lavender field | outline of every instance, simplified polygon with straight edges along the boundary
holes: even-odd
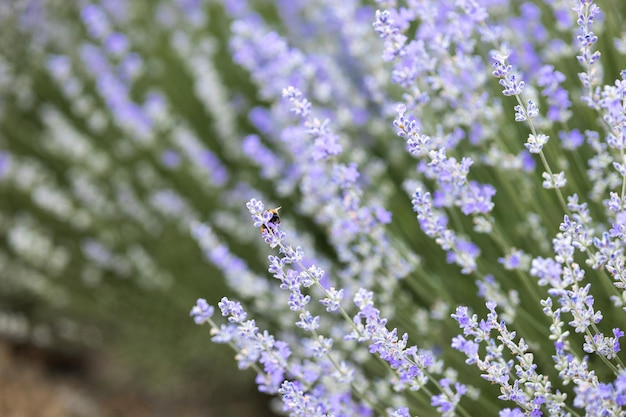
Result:
[[[103,378],[114,386],[135,386],[157,395],[209,397],[217,404],[246,396],[252,387],[264,395],[249,400],[264,403],[278,416],[501,416],[626,416],[626,372],[621,344],[626,323],[626,3],[620,0],[409,0],[405,1],[191,0],[68,2],[60,0],[23,0],[0,3],[0,260],[0,339],[75,354],[97,354],[117,364]]]

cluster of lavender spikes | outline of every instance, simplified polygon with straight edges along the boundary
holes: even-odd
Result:
[[[272,397],[278,413],[293,416],[626,416],[626,377],[621,350],[626,304],[626,151],[626,68],[616,67],[626,56],[625,5],[619,0],[498,0],[343,0],[233,0],[81,1],[69,6],[60,0],[29,0],[16,5],[0,4],[0,23],[13,22],[16,36],[26,34],[32,77],[22,75],[20,60],[0,55],[0,179],[3,195],[30,197],[30,210],[1,209],[0,279],[10,294],[28,292],[59,310],[70,303],[75,290],[62,279],[76,275],[88,294],[113,276],[125,278],[142,291],[167,293],[185,285],[178,269],[185,262],[164,260],[152,245],[168,232],[193,241],[239,299],[219,298],[213,289],[197,301],[190,314],[197,324],[209,324],[213,342],[231,345],[240,368],[254,370],[258,389]],[[25,113],[37,120],[24,131],[38,131],[45,140],[32,145],[15,124]],[[23,329],[0,308],[0,335]]]
[[[274,103],[263,115],[274,122],[252,120],[267,127],[266,140],[275,135],[297,164],[288,175],[305,199],[295,210],[310,211],[325,230],[341,261],[327,270],[318,267],[317,255],[306,256],[303,247],[290,245],[292,224],[276,223],[262,202],[253,198],[246,203],[255,227],[261,227],[263,240],[279,254],[269,256],[269,270],[282,291],[293,321],[276,330],[282,341],[259,329],[255,320],[248,319],[242,304],[223,298],[218,307],[229,322],[220,326],[213,321],[213,311],[202,298],[191,312],[197,323],[210,322],[215,342],[229,342],[235,349],[240,367],[256,369],[259,389],[282,398],[282,411],[292,416],[388,415],[613,416],[626,414],[626,373],[620,355],[625,296],[624,241],[626,174],[624,151],[626,135],[626,70],[613,85],[605,85],[594,21],[610,22],[592,0],[513,4],[501,1],[400,2],[379,0],[371,23],[382,45],[376,74],[363,74],[377,65],[357,33],[367,11],[350,2],[340,6],[318,1],[315,6],[278,4],[281,17],[290,29],[285,38],[270,30],[259,16],[241,4],[231,11],[234,19],[231,46],[235,59],[249,71],[264,97]],[[404,179],[421,231],[441,249],[448,263],[459,266],[458,281],[475,275],[480,303],[464,304],[432,282],[416,287],[435,287],[434,297],[442,300],[444,314],[432,304],[426,315],[408,316],[405,301],[394,304],[387,294],[402,291],[402,285],[388,283],[388,279],[437,281],[421,261],[406,255],[412,249],[394,244],[394,233],[376,226],[382,222],[375,207],[386,194],[367,194],[386,179],[359,180],[373,171],[373,161],[350,151],[362,134],[350,128],[362,118],[387,116],[394,108],[397,114],[393,124],[418,170]],[[451,331],[447,313],[461,328],[446,343],[430,321]],[[579,61],[578,84],[567,77],[567,61],[574,57]],[[375,281],[370,281],[369,259],[393,258],[393,267],[376,259]],[[394,101],[382,73],[403,92]],[[481,378],[499,388],[499,394],[470,376],[476,367]],[[321,46],[324,37],[336,37],[335,46]],[[354,75],[337,70],[340,65],[355,69]],[[286,109],[297,116],[294,124],[287,118]],[[495,97],[499,83],[502,95],[515,101]],[[575,119],[577,112],[588,115],[585,121]],[[556,27],[545,27],[543,23],[555,19]],[[382,163],[394,164],[391,154]],[[548,222],[560,216],[560,225]],[[514,130],[508,120],[520,123]],[[321,44],[307,44],[309,37]],[[396,266],[405,266],[398,276]]]

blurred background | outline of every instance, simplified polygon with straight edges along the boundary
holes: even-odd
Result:
[[[0,2],[0,245],[0,416],[158,416],[268,415],[266,398],[256,392],[253,373],[238,371],[230,348],[211,343],[208,329],[196,327],[188,312],[200,295],[214,303],[229,292],[220,273],[205,260],[186,223],[189,217],[221,216],[227,238],[227,223],[247,218],[243,204],[235,214],[216,190],[231,185],[223,172],[240,164],[226,154],[225,136],[240,120],[215,120],[234,96],[256,97],[244,73],[231,62],[226,46],[229,23],[219,2],[104,0],[91,9],[87,2],[23,0]],[[230,89],[232,96],[219,96]],[[238,116],[229,109],[227,117]]]

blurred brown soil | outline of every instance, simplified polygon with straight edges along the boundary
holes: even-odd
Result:
[[[132,389],[126,389],[113,392],[101,389],[91,376],[88,361],[84,358],[64,355],[59,353],[42,350],[31,346],[17,345],[0,340],[0,417],[161,417],[268,416],[268,412],[258,403],[235,402],[225,407],[216,408],[199,399],[190,400],[170,399],[164,397],[154,398]]]

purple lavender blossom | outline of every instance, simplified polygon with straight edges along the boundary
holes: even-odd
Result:
[[[214,307],[210,306],[205,299],[199,298],[196,305],[191,310],[190,315],[193,317],[196,324],[201,324],[205,322],[210,319],[213,315],[214,311]]]
[[[6,176],[8,171],[9,171],[11,164],[11,154],[5,151],[0,151],[0,179],[1,179]]]

